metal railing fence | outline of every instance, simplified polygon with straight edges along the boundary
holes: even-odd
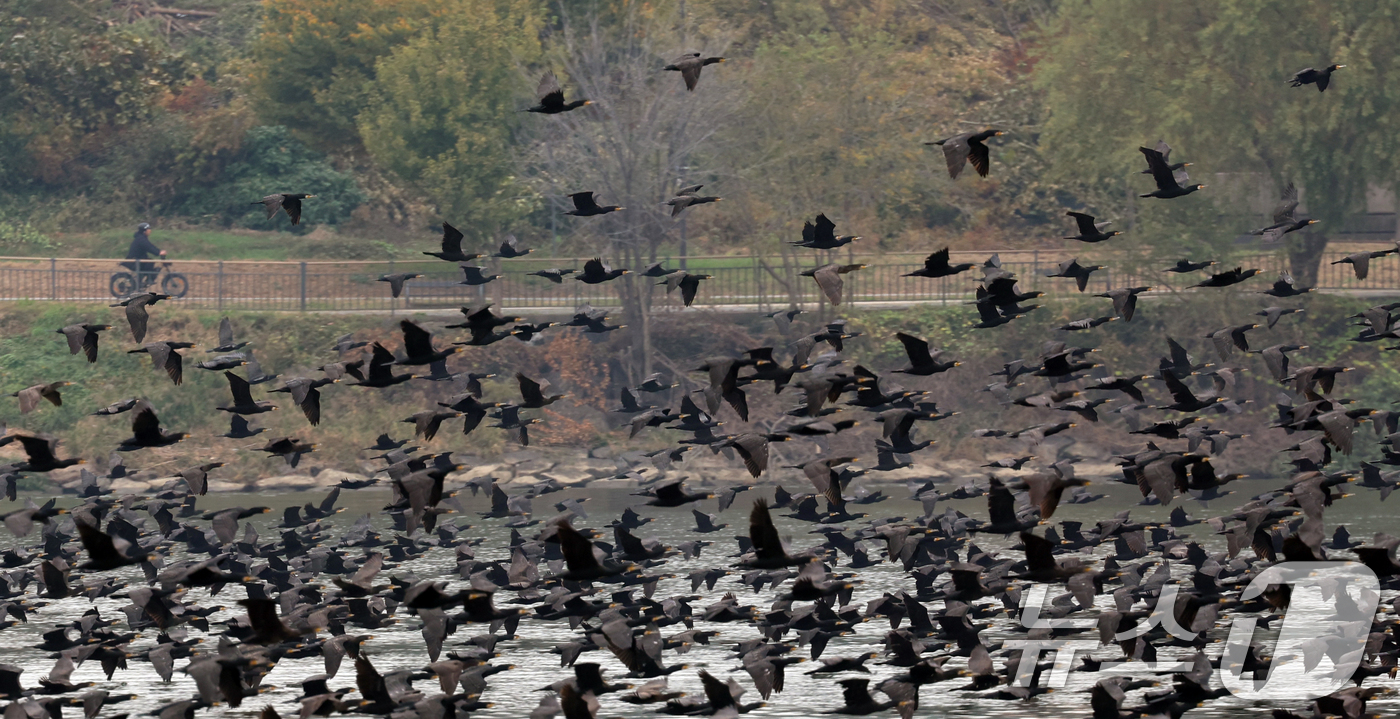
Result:
[[[358,261],[172,261],[172,270],[186,277],[188,292],[180,304],[195,309],[278,311],[380,311],[440,308],[489,301],[506,308],[571,308],[586,303],[601,307],[619,305],[617,282],[657,282],[635,274],[602,285],[588,285],[566,277],[561,285],[527,273],[544,268],[581,268],[586,258],[524,258],[487,265],[501,278],[481,286],[460,286],[461,273],[455,264],[428,260]],[[850,262],[845,253],[795,255],[805,263],[797,265],[778,256],[693,256],[686,258],[689,271],[714,276],[702,283],[696,306],[743,306],[766,311],[794,304],[818,304],[820,292],[812,280],[797,273],[827,261]],[[119,259],[0,257],[0,301],[41,300],[68,302],[116,302],[112,276],[127,270]],[[950,278],[932,279],[902,276],[922,266],[923,254],[902,253],[853,258],[869,266],[844,276],[846,303],[951,303],[971,298],[982,273],[976,269]],[[1356,280],[1350,265],[1331,265],[1342,253],[1327,253],[1322,260],[1317,289],[1328,291],[1400,291],[1400,262],[1391,257],[1373,261],[1367,280]],[[1052,297],[1078,294],[1072,280],[1045,278],[1066,255],[1026,251],[1000,252],[1003,267],[1017,274],[1022,291],[1039,290]],[[1134,271],[1114,267],[1113,260],[1099,260],[1110,268],[1093,273],[1087,292],[1102,292],[1115,287],[1151,285],[1162,290],[1181,290],[1204,278],[1204,274],[1176,275],[1153,266]],[[1280,254],[1263,254],[1239,258],[1235,264],[1265,270],[1240,288],[1253,291],[1266,290],[1287,262]],[[401,299],[391,299],[388,285],[375,279],[396,272],[421,273],[423,277],[409,281]],[[983,262],[990,252],[954,253],[953,262]],[[659,287],[653,307],[680,306],[679,292],[667,299]]]

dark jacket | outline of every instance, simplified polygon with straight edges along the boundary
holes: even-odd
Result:
[[[152,256],[158,256],[162,250],[152,243],[147,232],[137,231],[134,235],[125,259],[145,259]]]

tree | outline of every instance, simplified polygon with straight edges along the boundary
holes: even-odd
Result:
[[[1400,165],[1400,89],[1391,81],[1400,66],[1394,40],[1399,30],[1393,4],[1378,0],[1340,0],[1323,4],[1301,0],[1188,0],[1150,4],[1119,0],[1061,3],[1055,28],[1036,74],[1050,113],[1043,142],[1060,176],[1094,177],[1108,198],[1143,164],[1136,147],[1163,137],[1180,150],[1173,160],[1191,160],[1197,178],[1217,173],[1259,173],[1280,188],[1291,180],[1304,189],[1308,214],[1331,229],[1360,204],[1369,183],[1390,185]],[[1326,235],[1293,233],[1288,248],[1296,279],[1313,284]],[[1345,63],[1326,93],[1288,87],[1287,81],[1298,69]],[[1143,216],[1164,226],[1170,214],[1186,212],[1190,198],[1145,206]],[[1197,227],[1225,240],[1250,228]]]
[[[626,210],[574,222],[575,246],[590,245],[620,265],[636,270],[657,259],[659,247],[677,238],[678,225],[664,205],[690,167],[690,161],[729,121],[739,101],[721,69],[709,68],[696,91],[688,93],[678,75],[660,70],[687,46],[675,32],[672,6],[631,3],[620,25],[603,25],[595,15],[582,27],[561,7],[561,29],[545,59],[555,69],[568,97],[590,99],[596,105],[557,116],[532,117],[535,140],[522,155],[523,170],[557,213],[573,208],[567,194],[593,190],[600,203],[620,205]],[[632,336],[625,365],[637,381],[651,371],[651,303],[655,288],[649,279],[630,275],[615,282]],[[712,55],[722,55],[727,46],[724,30],[705,37],[691,37]]]
[[[28,180],[53,185],[85,172],[78,154],[97,147],[111,131],[146,119],[156,108],[159,100],[187,75],[184,60],[136,34],[102,22],[93,4],[69,0],[43,2],[23,1],[0,16],[0,126],[0,186],[19,190]]]
[[[263,30],[251,47],[254,60],[253,89],[259,114],[267,124],[286,126],[322,149],[359,148],[357,117],[367,102],[377,62],[424,31],[445,9],[439,0],[267,0],[264,5]]]
[[[533,62],[538,56],[539,17],[532,0],[455,0],[444,4],[442,21],[380,60],[357,123],[366,148],[377,163],[389,169],[432,199],[441,213],[465,231],[484,238],[524,212],[520,196],[527,193],[515,180],[514,158],[511,147],[513,130],[519,122],[520,80],[516,62]]]

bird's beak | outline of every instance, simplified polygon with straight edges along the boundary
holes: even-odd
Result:
[[[1309,220],[1308,223],[1309,225],[1314,224],[1316,224],[1320,221],[1313,219],[1311,220]]]
[[[995,134],[995,136],[1001,136],[1005,134],[1005,132],[999,131],[998,130]]]
[[[1339,69],[1347,67],[1347,65],[1343,64],[1339,65],[1337,65],[1337,69]]]
[[[590,100],[589,101],[585,101],[584,104],[585,106],[594,104],[594,102]]]

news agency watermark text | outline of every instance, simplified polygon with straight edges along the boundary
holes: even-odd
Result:
[[[1240,699],[1268,701],[1307,701],[1339,691],[1350,679],[1363,661],[1366,642],[1381,597],[1377,575],[1364,565],[1356,562],[1282,562],[1255,575],[1239,596],[1241,603],[1259,599],[1267,590],[1286,586],[1289,592],[1267,676],[1261,677],[1246,669],[1247,652],[1254,638],[1258,617],[1241,614],[1228,618],[1229,631],[1218,672],[1224,687]],[[1050,688],[1065,687],[1077,655],[1101,648],[1098,639],[1017,639],[1005,641],[1001,648],[1022,650],[1013,678],[1016,686],[1029,687],[1042,654],[1054,652],[1053,666],[1043,683]],[[1122,642],[1141,637],[1159,628],[1184,644],[1197,643],[1205,631],[1221,627],[1218,621],[1196,631],[1181,625],[1176,616],[1179,585],[1165,584],[1151,612],[1134,626],[1113,633],[1113,641]],[[1028,630],[1094,630],[1100,621],[1093,618],[1042,618],[1042,610],[1051,587],[1035,583],[1022,592],[1020,624]],[[1148,672],[1153,673],[1190,672],[1193,661],[1151,662],[1127,661],[1103,662],[1099,670],[1116,673]]]

